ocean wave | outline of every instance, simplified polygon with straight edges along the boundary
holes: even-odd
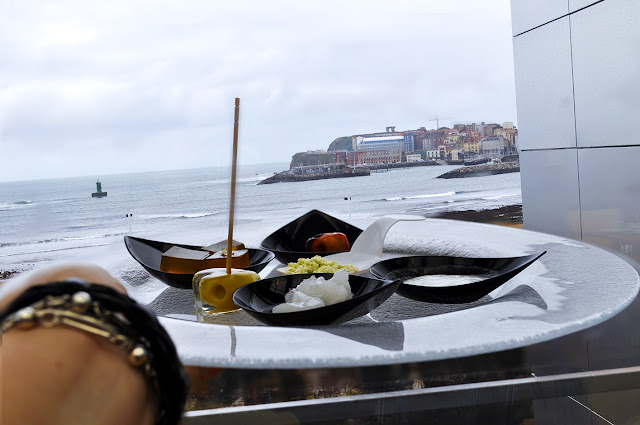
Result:
[[[110,245],[104,243],[102,244],[84,245],[80,247],[76,246],[60,248],[46,249],[42,249],[34,251],[29,251],[29,254],[38,254],[52,252],[77,249],[80,248],[87,248],[105,246]],[[22,252],[17,252],[19,253],[1,254],[0,253],[0,257],[9,257],[13,256],[26,255]]]
[[[273,176],[273,173],[269,173],[267,174],[259,174],[261,175],[256,174],[255,176],[238,179],[239,182],[243,182],[247,183],[258,182],[262,181],[268,178],[269,177]]]
[[[520,196],[520,193],[510,193],[508,194],[499,195],[488,197],[483,197],[480,199],[485,200],[494,200],[503,198],[508,197]]]
[[[219,214],[222,212],[215,212],[211,213],[205,212],[200,213],[187,213],[165,214],[145,214],[138,216],[138,218],[145,219],[153,220],[160,219],[179,219],[200,218],[210,216],[214,216]],[[133,218],[135,219],[136,217],[134,214]]]
[[[259,182],[273,175],[273,173],[268,173],[264,174],[257,174],[253,176],[241,177],[237,178],[237,183],[248,183]],[[228,177],[219,179],[209,180],[202,183],[206,184],[227,184],[231,181]]]
[[[64,237],[43,239],[32,241],[18,242],[0,243],[0,248],[13,247],[23,246],[30,245],[37,245],[53,243],[68,242],[72,242],[84,240],[99,239],[108,237],[121,236],[126,234],[124,231],[119,233],[104,233],[82,236]]]
[[[49,204],[67,203],[67,202],[71,201],[75,201],[79,199],[84,199],[79,197],[72,198],[74,197],[70,197],[68,198],[64,198],[54,199],[46,202]]]
[[[22,200],[20,201],[11,202],[5,203],[0,203],[0,210],[6,210],[20,208],[30,205],[34,205],[34,201],[28,200]]]
[[[208,184],[206,185],[213,184],[220,184],[227,183],[229,182],[229,178],[222,178],[220,179],[219,179],[203,181],[202,184]],[[198,183],[197,184],[201,184],[199,183]],[[195,184],[197,183],[193,183]]]
[[[436,194],[432,194],[418,195],[413,196],[399,197],[383,198],[384,201],[395,201],[413,199],[418,199],[429,198],[447,196],[451,196],[457,194],[457,192],[455,191],[452,191],[448,192],[440,193]]]

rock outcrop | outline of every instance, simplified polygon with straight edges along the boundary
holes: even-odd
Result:
[[[515,172],[519,172],[520,170],[519,162],[508,162],[506,163],[495,163],[479,165],[468,167],[463,167],[452,170],[437,177],[438,178],[449,179],[454,178],[477,177]]]
[[[280,172],[258,183],[259,184],[270,184],[282,182],[298,182],[305,181],[326,179],[351,177],[366,176],[370,175],[370,170],[367,168],[355,170],[346,167],[340,170],[325,172],[312,172],[296,174],[289,171]]]

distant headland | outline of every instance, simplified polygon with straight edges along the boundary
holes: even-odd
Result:
[[[517,156],[518,151],[516,144],[518,131],[511,122],[482,124],[456,124],[452,128],[444,127],[428,130],[424,127],[414,130],[397,131],[393,125],[380,132],[339,137],[332,141],[327,150],[320,149],[313,151],[300,152],[293,155],[289,170],[280,172],[258,184],[301,181],[369,175],[373,171],[396,168],[437,165],[444,163],[465,165],[482,163],[501,158],[506,155]],[[497,170],[505,167],[492,167]]]

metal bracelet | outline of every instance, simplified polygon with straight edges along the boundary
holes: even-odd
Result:
[[[155,391],[160,393],[159,384],[156,372],[152,366],[150,359],[150,346],[146,338],[140,336],[137,340],[124,334],[119,330],[130,328],[131,324],[122,314],[103,309],[98,301],[94,301],[88,293],[83,291],[79,291],[71,295],[69,294],[58,296],[47,296],[42,300],[20,309],[6,318],[2,324],[2,334],[14,327],[21,329],[30,329],[39,325],[48,328],[59,325],[64,325],[87,332],[105,339],[119,347],[128,353],[128,360],[131,365],[142,370],[146,376],[150,380]]]

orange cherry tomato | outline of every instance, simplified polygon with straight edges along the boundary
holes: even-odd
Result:
[[[331,233],[324,233],[316,235],[306,241],[306,250],[312,252],[331,252],[348,251],[350,247],[349,241],[344,233],[336,232]]]

